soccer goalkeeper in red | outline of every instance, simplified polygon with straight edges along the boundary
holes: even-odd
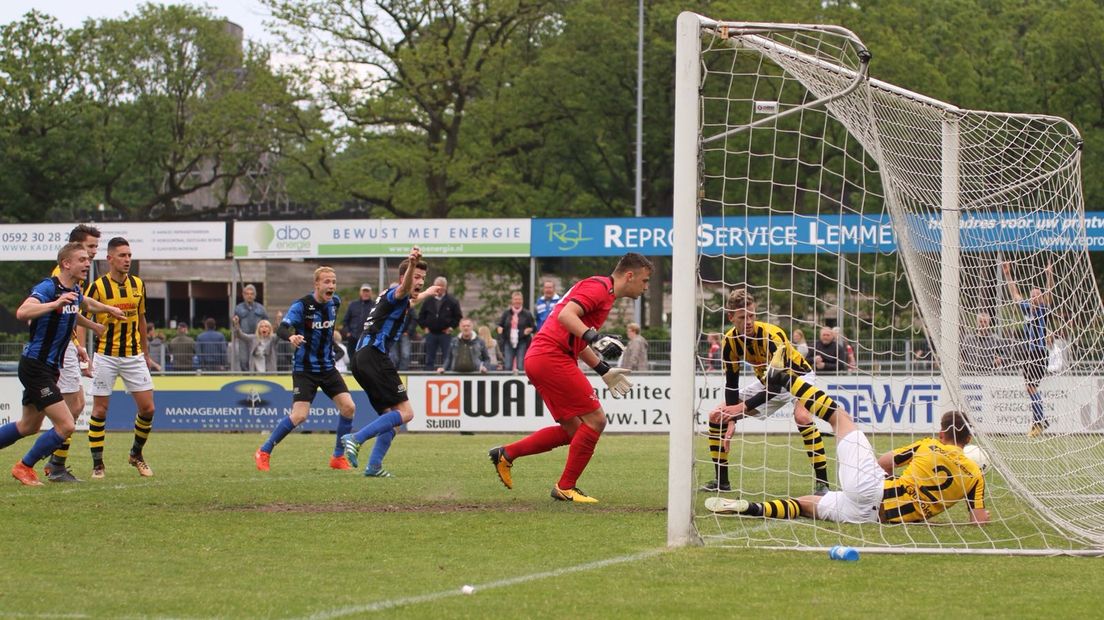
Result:
[[[596,504],[596,499],[587,495],[575,485],[589,462],[606,423],[606,416],[592,386],[579,367],[579,359],[600,375],[613,395],[624,396],[632,386],[628,370],[612,367],[603,359],[619,356],[624,347],[617,339],[599,333],[615,301],[620,298],[636,299],[646,291],[653,268],[649,259],[637,253],[628,253],[620,259],[612,275],[591,277],[578,282],[563,296],[532,341],[525,358],[525,372],[558,425],[542,429],[516,442],[489,450],[489,456],[502,483],[508,488],[513,488],[511,469],[514,461],[521,457],[546,452],[563,445],[569,445],[567,461],[561,477],[550,493],[554,500]]]

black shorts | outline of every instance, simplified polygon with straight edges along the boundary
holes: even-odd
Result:
[[[25,357],[21,357],[18,366],[18,377],[24,388],[22,405],[34,405],[38,410],[43,411],[49,406],[62,401],[63,397],[57,384],[60,373],[59,369],[48,365],[38,360]]]
[[[293,392],[293,402],[313,402],[317,391],[320,387],[326,395],[332,399],[337,395],[349,392],[341,373],[335,369],[320,374],[297,372],[292,372]]]
[[[367,395],[372,406],[380,414],[409,399],[404,385],[388,354],[386,354],[371,346],[366,346],[355,353],[355,364],[352,364],[352,371],[355,378]]]
[[[1048,368],[1049,354],[1047,349],[1037,347],[1029,345],[1023,345],[1020,350],[1021,358],[1021,368],[1025,384],[1029,386],[1036,387],[1040,384],[1042,379],[1048,374],[1047,366]]]

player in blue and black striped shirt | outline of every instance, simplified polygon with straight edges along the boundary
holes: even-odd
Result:
[[[79,311],[106,312],[121,319],[122,312],[84,296],[79,285],[87,276],[92,259],[82,244],[74,242],[66,245],[58,253],[59,275],[44,279],[35,286],[16,312],[17,320],[30,320],[30,342],[24,347],[18,368],[19,378],[24,387],[22,416],[20,420],[0,426],[0,449],[11,445],[23,437],[38,432],[46,416],[54,426],[38,438],[32,448],[12,469],[12,476],[25,485],[34,486],[41,485],[33,468],[36,463],[49,455],[69,437],[75,428],[75,422],[64,401],[58,385],[59,369],[64,365],[66,350],[72,338],[74,327],[79,324],[100,335],[104,328],[81,315]]]
[[[295,346],[292,375],[293,383],[293,402],[291,414],[279,423],[268,439],[255,453],[256,467],[262,471],[269,471],[271,452],[291,431],[306,420],[310,407],[319,388],[334,401],[339,413],[335,450],[330,460],[330,468],[346,470],[351,468],[345,457],[341,437],[352,429],[355,406],[342,376],[335,366],[333,336],[341,299],[336,294],[336,274],[331,267],[320,267],[314,271],[314,291],[292,303],[277,330],[277,335]]]
[[[1052,313],[1053,265],[1048,263],[1044,270],[1047,289],[1031,288],[1028,299],[1024,299],[1019,290],[1008,262],[1003,262],[1002,268],[1010,295],[1023,314],[1024,318],[1023,342],[1018,349],[1019,359],[1032,414],[1032,422],[1028,432],[1028,437],[1039,437],[1049,425],[1049,421],[1046,417],[1041,393],[1038,388],[1042,380],[1046,375],[1049,355],[1047,326]]]
[[[421,259],[420,249],[415,245],[408,256],[399,266],[399,283],[392,286],[383,293],[366,321],[350,365],[354,376],[365,391],[374,409],[380,414],[378,418],[354,434],[345,435],[342,439],[345,445],[345,457],[353,467],[358,466],[360,445],[372,437],[377,438],[364,473],[370,477],[391,477],[390,473],[382,468],[382,462],[395,435],[395,428],[412,420],[414,414],[403,383],[389,356],[390,349],[400,338],[412,304],[442,293],[441,287],[433,286],[421,292],[428,266]]]

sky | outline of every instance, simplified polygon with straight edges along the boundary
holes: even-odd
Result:
[[[75,28],[88,19],[111,18],[122,17],[124,13],[134,13],[143,2],[136,0],[1,0],[0,5],[0,25],[17,20],[33,8],[57,18],[64,27]],[[263,22],[268,18],[268,10],[257,0],[214,0],[207,2],[191,0],[174,0],[165,4],[187,4],[197,6],[208,6],[216,16],[224,17],[243,27],[246,39],[272,44],[274,38],[266,33]]]

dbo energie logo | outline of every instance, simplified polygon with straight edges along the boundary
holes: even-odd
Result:
[[[263,222],[256,225],[254,229],[254,241],[261,250],[272,251],[296,251],[307,252],[311,247],[311,241],[312,232],[310,228],[305,226],[301,227],[285,223],[275,226],[267,222]]]

